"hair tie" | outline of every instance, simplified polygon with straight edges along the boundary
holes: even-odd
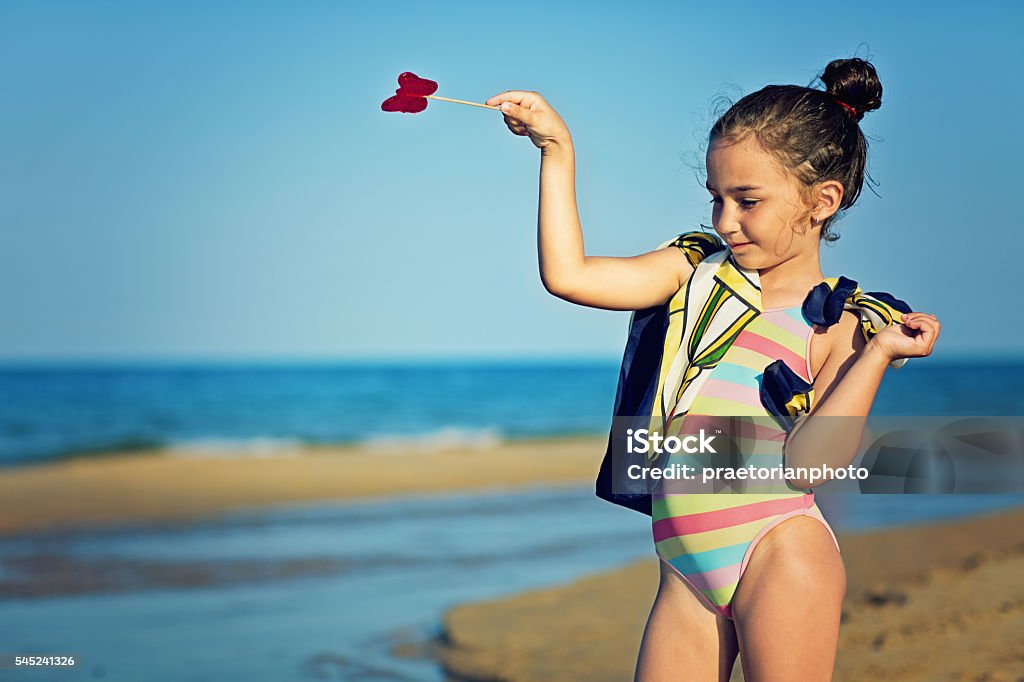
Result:
[[[851,106],[842,101],[835,97],[835,101],[848,109],[856,116],[857,114],[856,110]]]

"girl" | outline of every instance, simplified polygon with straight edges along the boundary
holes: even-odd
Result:
[[[748,293],[723,284],[724,293],[751,302],[752,314],[721,356],[696,369],[710,376],[679,411],[690,367],[672,384],[671,355],[661,364],[658,401],[666,413],[771,415],[765,407],[766,362],[793,385],[806,385],[804,414],[866,417],[887,365],[930,354],[939,333],[939,320],[883,293],[863,294],[850,279],[825,279],[820,269],[819,243],[838,239],[830,230],[838,212],[854,204],[863,184],[867,144],[858,124],[865,113],[879,108],[882,88],[872,64],[856,58],[832,61],[820,77],[826,88],[770,85],[737,101],[714,125],[709,134],[706,167],[715,236],[687,233],[665,246],[635,257],[586,257],[575,198],[574,144],[564,121],[536,91],[506,91],[486,101],[502,108],[506,125],[516,135],[527,136],[541,151],[538,245],[541,280],[551,294],[576,304],[612,310],[644,310],[668,304],[668,320],[683,319],[680,296],[695,271],[712,263],[724,283],[732,276]],[[635,680],[729,680],[738,653],[747,682],[831,680],[846,576],[833,533],[813,502],[812,482],[793,480],[792,495],[727,495],[651,495],[649,500],[661,570],[660,586],[643,635]],[[831,466],[846,467],[855,450],[841,446],[812,452],[804,428],[784,433],[787,465],[827,458]]]

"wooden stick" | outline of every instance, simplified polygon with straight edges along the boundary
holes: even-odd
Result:
[[[429,95],[424,96],[428,98],[441,100],[458,103],[480,107],[485,108],[496,110],[500,110],[500,106],[492,106],[460,100],[437,96]]]

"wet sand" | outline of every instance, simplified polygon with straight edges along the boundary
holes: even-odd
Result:
[[[90,455],[56,462],[0,470],[0,536],[43,531],[143,523],[173,523],[211,518],[222,513],[300,502],[351,501],[398,494],[424,494],[474,490],[522,488],[537,484],[592,484],[606,445],[606,436],[509,442],[489,449],[462,448],[433,452],[357,447],[307,447],[290,454],[267,456],[228,455],[212,457],[200,451],[166,450]]]
[[[1024,512],[1019,509],[960,521],[840,536],[848,583],[835,676],[835,681],[1024,681]],[[556,680],[631,681],[642,632],[657,589],[659,570],[653,558],[610,572],[585,577],[570,584],[496,600],[457,606],[444,616],[444,633],[436,652],[453,679],[518,682]],[[732,680],[743,680],[738,661]]]

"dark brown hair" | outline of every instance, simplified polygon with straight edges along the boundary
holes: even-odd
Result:
[[[878,109],[881,105],[882,87],[873,64],[859,58],[833,60],[813,82],[820,79],[826,90],[794,85],[769,85],[738,100],[715,122],[708,136],[708,146],[717,140],[738,142],[752,135],[761,147],[799,180],[807,210],[800,217],[800,223],[806,223],[814,206],[813,186],[828,179],[840,182],[844,189],[839,210],[823,222],[820,237],[828,243],[840,238],[829,229],[840,213],[854,204],[860,193],[865,178],[868,144],[858,124],[866,112]],[[842,105],[840,101],[853,108],[855,112]]]

